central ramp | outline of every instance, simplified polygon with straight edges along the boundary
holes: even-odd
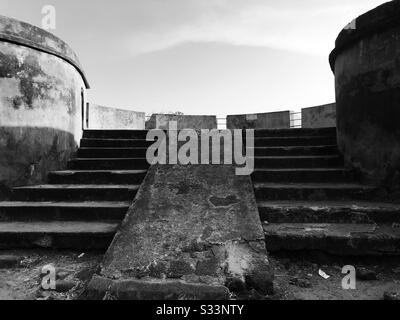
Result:
[[[233,295],[270,294],[273,290],[273,276],[268,262],[264,237],[250,176],[235,176],[235,167],[227,165],[197,165],[191,166],[169,165],[156,165],[151,167],[120,229],[114,239],[103,260],[100,272],[94,276],[86,292],[86,298],[93,299],[108,298],[121,299],[229,299]]]

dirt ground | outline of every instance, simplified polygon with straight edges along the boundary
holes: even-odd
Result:
[[[103,256],[103,253],[86,253],[51,251],[43,251],[36,250],[32,251],[3,251],[0,255],[14,255],[22,258],[21,266],[17,268],[7,269],[0,269],[0,300],[71,300],[76,299],[80,295],[95,271],[96,271]],[[41,287],[42,280],[41,276],[42,268],[50,264],[54,265],[65,283],[69,286],[73,286],[70,291],[65,292],[43,291]]]
[[[282,253],[278,255],[270,255],[270,260],[275,272],[275,295],[267,298],[282,300],[382,300],[386,292],[400,292],[400,258],[375,259],[369,258],[347,258],[333,257],[319,253],[305,254],[288,254]],[[21,264],[18,268],[0,269],[0,300],[70,300],[77,299],[84,289],[93,274],[97,269],[104,253],[89,253],[28,250],[0,252],[1,255],[14,255],[22,258]],[[46,291],[41,288],[41,273],[43,266],[53,264],[60,271],[60,275],[67,284],[72,287],[68,292],[62,292]],[[363,267],[377,280],[363,280],[357,279],[355,290],[342,290],[342,280],[345,275],[341,273],[344,265],[353,265],[358,270]],[[323,271],[331,278],[325,279],[318,274],[319,269]]]
[[[400,258],[375,258],[335,257],[316,252],[304,254],[300,253],[296,255],[292,253],[288,254],[282,253],[278,255],[270,255],[270,260],[275,272],[275,288],[276,294],[274,298],[284,300],[383,300],[385,293],[389,293],[391,297],[396,296],[400,291]],[[347,275],[342,273],[342,268],[348,265],[354,266],[356,270],[356,290],[346,290],[342,288],[342,279]],[[365,276],[359,279],[367,270],[369,277],[376,278],[375,280],[365,280]],[[331,277],[326,279],[319,275],[319,269]]]

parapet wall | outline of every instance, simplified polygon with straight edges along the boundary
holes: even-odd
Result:
[[[319,128],[332,127],[336,127],[336,103],[331,103],[333,104],[329,104],[302,109],[302,128]]]
[[[290,111],[280,111],[282,112],[262,113],[254,114],[232,115],[227,115],[227,129],[285,129],[290,128]]]
[[[94,104],[89,104],[87,113],[88,129],[120,129],[141,130],[145,130],[145,113],[108,107],[101,106]]]
[[[169,126],[169,121],[177,121],[178,130],[187,129],[217,129],[217,117],[213,116],[185,115],[163,114],[153,114],[150,119],[146,123],[146,129],[160,129],[167,130]]]
[[[75,152],[82,133],[82,109],[84,105],[85,93],[88,84],[76,56],[66,43],[47,32],[36,27],[16,20],[0,16],[0,198],[5,197],[10,187],[28,184],[35,184],[45,182],[48,171],[64,168],[67,161]]]

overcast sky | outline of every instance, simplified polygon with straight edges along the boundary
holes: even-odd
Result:
[[[40,26],[42,18],[41,10],[44,5],[55,5],[57,29],[51,32],[63,39],[76,51],[87,74],[91,87],[89,98],[92,103],[142,111],[149,113],[179,111],[189,114],[215,114],[219,115],[276,111],[281,110],[298,110],[304,107],[334,102],[334,79],[329,67],[328,56],[341,29],[355,17],[385,2],[380,0],[69,0],[0,0],[0,14],[12,17]]]

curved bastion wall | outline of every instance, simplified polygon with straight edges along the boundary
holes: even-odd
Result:
[[[330,56],[330,63],[335,75],[338,143],[348,165],[356,168],[367,181],[395,188],[400,187],[400,1],[393,1],[384,4],[372,10],[357,18],[350,28],[344,29],[339,35],[336,41],[336,46]]]
[[[76,55],[67,44],[53,35],[37,27],[9,18],[0,16],[0,197],[6,197],[11,187],[15,186],[35,184],[45,182],[47,171],[65,168],[66,162],[75,152],[82,134],[82,116],[85,103],[85,91],[89,86]]]

